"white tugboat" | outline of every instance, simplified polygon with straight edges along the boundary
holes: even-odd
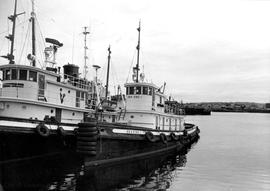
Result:
[[[5,58],[9,59],[9,64],[0,66],[2,73],[2,87],[0,97],[0,164],[12,161],[24,160],[62,153],[68,154],[84,161],[86,165],[95,165],[126,160],[135,160],[155,155],[179,151],[199,138],[199,128],[194,125],[185,125],[179,109],[166,103],[166,97],[164,93],[165,86],[159,88],[154,84],[144,82],[144,75],[139,73],[140,33],[142,27],[138,28],[139,35],[137,49],[137,65],[133,69],[133,82],[125,84],[126,96],[116,95],[110,100],[108,94],[108,85],[111,50],[108,48],[108,65],[105,95],[101,96],[100,88],[97,77],[92,81],[80,77],[78,65],[68,64],[63,66],[64,71],[62,75],[60,67],[56,68],[56,51],[64,45],[55,39],[46,38],[46,42],[50,45],[45,49],[45,63],[52,65],[43,69],[36,67],[35,32],[35,14],[33,9],[31,14],[32,32],[32,54],[27,55],[30,65],[20,65],[15,63],[13,53],[16,17],[20,14],[16,14],[16,0],[15,1],[15,11],[11,19],[13,23],[13,33],[8,37],[11,41],[11,52]],[[86,53],[86,37],[88,33],[85,27],[85,55]],[[100,66],[95,65],[96,72]]]

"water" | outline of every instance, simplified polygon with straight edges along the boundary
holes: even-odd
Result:
[[[214,113],[210,116],[189,116],[188,119],[199,125],[201,129],[201,139],[194,149],[189,152],[187,156],[187,164],[182,172],[171,188],[171,190],[177,190],[177,188],[188,188],[188,190],[270,190],[270,114],[238,113]],[[192,182],[196,182],[196,184],[192,184]]]
[[[212,116],[188,116],[185,121],[190,121],[199,125],[201,132],[199,141],[193,145],[187,153],[182,153],[169,159],[164,160],[160,158],[156,158],[138,163],[124,164],[95,169],[87,169],[79,165],[72,162],[49,164],[46,161],[37,163],[30,169],[25,165],[21,165],[10,167],[1,170],[7,172],[5,176],[1,177],[2,183],[5,190],[40,190],[44,191],[61,190],[79,191],[106,190],[122,191],[131,190],[135,191],[156,190],[168,190],[172,191],[185,190],[193,191],[214,190],[228,191],[233,190],[241,191],[254,190],[270,190],[270,114],[238,113],[212,113]]]

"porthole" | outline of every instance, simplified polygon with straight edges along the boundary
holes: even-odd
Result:
[[[73,111],[72,115],[75,116],[75,113]]]
[[[22,109],[26,109],[27,108],[24,104],[22,107]]]
[[[62,88],[60,88],[60,91],[62,91]]]
[[[8,108],[11,106],[8,104],[5,106]]]
[[[130,118],[134,118],[133,114],[132,116],[131,114]]]
[[[51,114],[52,113],[55,111],[51,110]]]
[[[70,90],[68,90],[68,93],[70,93]]]

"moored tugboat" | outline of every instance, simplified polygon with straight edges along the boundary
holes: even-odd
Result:
[[[62,75],[60,67],[56,68],[55,56],[58,49],[64,45],[57,40],[45,38],[49,46],[45,48],[45,63],[52,66],[45,69],[36,68],[35,37],[32,38],[32,54],[27,55],[30,65],[22,65],[14,63],[13,46],[9,55],[3,56],[9,60],[9,64],[0,66],[2,73],[2,88],[0,98],[0,165],[12,162],[29,160],[62,154],[84,161],[84,165],[91,166],[102,165],[151,157],[154,155],[165,154],[176,152],[193,143],[199,136],[199,130],[196,125],[185,124],[184,119],[175,108],[171,108],[166,103],[166,97],[163,90],[152,83],[144,82],[144,74],[139,74],[140,30],[140,25],[138,29],[139,35],[137,49],[137,63],[133,70],[133,82],[125,84],[126,96],[119,95],[115,97],[122,98],[112,102],[108,95],[108,80],[106,89],[99,85],[97,77],[92,81],[80,77],[78,66],[71,64],[63,65],[64,71]],[[34,27],[36,13],[32,12],[30,21]],[[10,39],[14,43],[15,28]],[[17,15],[15,11],[12,21],[15,23]],[[108,67],[110,63],[111,52],[109,48]],[[86,29],[83,34],[87,35]],[[99,66],[95,66],[97,71]]]
[[[118,120],[114,122],[102,122],[108,120],[101,112],[97,111],[96,115],[99,120],[92,122],[79,123],[77,139],[77,152],[83,156],[86,166],[92,166],[103,165],[113,163],[120,163],[124,161],[130,161],[152,157],[156,155],[164,155],[174,152],[178,152],[196,141],[199,137],[199,128],[195,125],[184,122],[181,109],[172,107],[166,102],[167,98],[164,93],[165,85],[160,88],[154,84],[145,82],[143,73],[139,74],[140,33],[141,27],[139,24],[138,32],[137,59],[137,63],[133,70],[132,82],[127,83],[124,85],[126,89],[125,104],[118,103],[118,108],[122,108],[118,113]],[[110,58],[110,49],[108,58]]]

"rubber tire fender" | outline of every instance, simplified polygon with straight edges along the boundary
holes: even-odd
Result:
[[[43,123],[41,123],[37,125],[36,129],[35,129],[38,134],[43,137],[48,137],[50,135],[50,131],[48,127]]]

